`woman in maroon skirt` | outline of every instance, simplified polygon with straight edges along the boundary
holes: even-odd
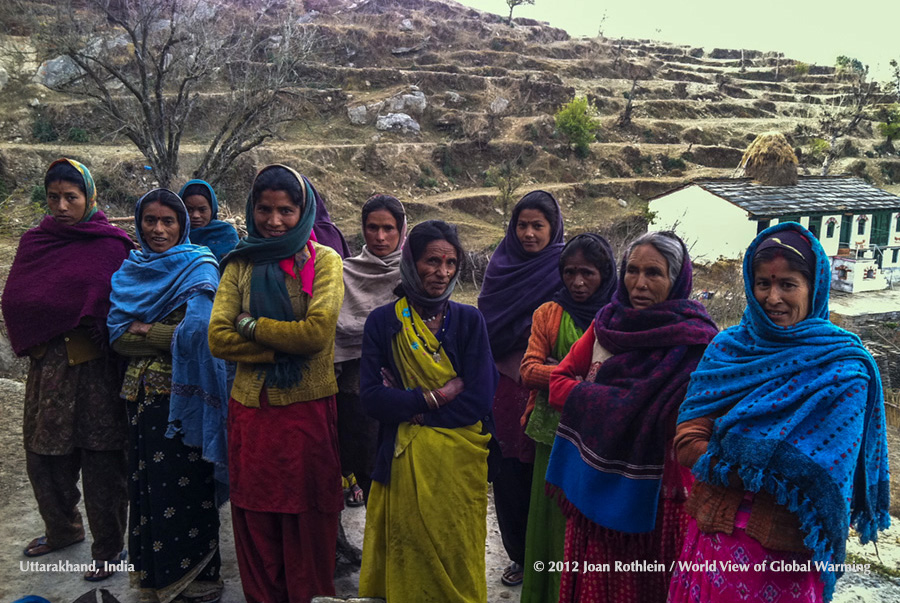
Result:
[[[230,401],[228,423],[230,484],[235,542],[244,595],[249,603],[309,602],[314,595],[334,595],[333,575],[338,524],[343,504],[337,434],[333,356],[335,329],[343,294],[340,258],[336,252],[309,239],[315,217],[315,198],[311,184],[290,168],[274,164],[263,169],[255,179],[247,204],[246,219],[249,234],[222,262],[224,269],[210,324],[210,347],[214,355],[238,363]]]

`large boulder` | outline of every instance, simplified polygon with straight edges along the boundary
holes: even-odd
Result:
[[[82,76],[85,72],[68,56],[62,55],[52,59],[46,60],[41,64],[32,80],[35,83],[43,85],[49,88],[55,88],[70,82]]]
[[[347,112],[350,122],[355,125],[365,125],[367,122],[368,113],[366,105],[359,105],[352,107],[348,107]]]
[[[496,115],[500,115],[504,113],[510,105],[509,100],[503,97],[497,97],[491,102],[490,106],[490,110],[491,114]]]
[[[410,115],[403,113],[388,113],[387,115],[379,116],[376,121],[376,129],[384,131],[399,131],[406,134],[418,134],[421,129],[419,124]]]
[[[422,115],[427,105],[427,101],[424,93],[413,86],[410,92],[396,95],[387,100],[386,105],[386,109],[391,112],[400,113],[411,113],[417,115]]]

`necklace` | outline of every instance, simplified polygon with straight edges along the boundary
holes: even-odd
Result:
[[[443,338],[446,328],[446,319],[442,323],[441,330],[436,336],[440,344],[433,351],[429,346],[424,337],[417,330],[413,316],[410,321],[412,325],[414,333],[422,344],[426,352],[430,353],[435,363],[440,363],[441,359],[440,353],[443,343]],[[442,312],[422,322],[431,322],[440,316],[443,320],[444,316]]]

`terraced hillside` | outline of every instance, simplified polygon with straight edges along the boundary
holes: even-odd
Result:
[[[309,176],[328,198],[334,219],[352,238],[358,231],[358,209],[372,191],[389,191],[405,201],[414,219],[439,216],[458,223],[470,249],[487,249],[500,239],[504,218],[492,169],[505,164],[524,180],[517,194],[536,187],[550,190],[563,202],[569,232],[596,228],[623,238],[643,223],[647,199],[696,177],[732,176],[746,146],[758,133],[772,129],[785,133],[801,154],[802,168],[817,174],[821,158],[809,144],[821,109],[842,103],[851,86],[827,66],[809,66],[775,53],[679,46],[643,40],[575,39],[547,24],[520,19],[511,28],[498,16],[476,11],[449,0],[306,0],[303,26],[317,32],[317,58],[303,66],[295,118],[278,137],[240,159],[221,188],[226,208],[239,215],[254,168],[274,160],[291,164]],[[87,101],[59,94],[27,79],[41,61],[29,36],[7,37],[2,41],[7,64],[16,49],[16,71],[0,94],[0,179],[9,194],[7,226],[23,229],[34,217],[31,193],[48,162],[63,153],[80,158],[92,168],[113,214],[127,215],[128,202],[153,184],[141,156]],[[891,190],[900,190],[900,160],[877,153],[882,138],[868,116],[846,140],[831,173],[851,171]],[[586,159],[576,157],[555,129],[553,114],[576,95],[589,98],[604,124]],[[217,90],[203,92],[202,110],[182,148],[182,177],[189,177],[206,145],[216,114]],[[405,113],[416,123],[405,130],[379,130],[376,123],[390,113]],[[631,96],[633,103],[632,122],[625,127],[616,124]]]

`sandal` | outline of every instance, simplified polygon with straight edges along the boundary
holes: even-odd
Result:
[[[524,568],[516,562],[512,562],[509,566],[506,567],[501,577],[501,582],[506,586],[517,586],[523,583],[524,575]]]
[[[87,570],[83,576],[84,580],[91,582],[98,582],[111,577],[116,573],[117,569],[110,569],[109,564],[114,566],[120,562],[125,560],[128,553],[124,550],[111,561],[92,560],[92,566],[97,569]]]
[[[84,541],[84,536],[65,545],[57,547],[52,547],[48,544],[46,534],[30,541],[23,550],[23,554],[27,557],[37,557],[45,555],[54,551],[59,550],[80,542]]]
[[[351,474],[344,479],[347,485],[345,488],[345,501],[348,507],[359,507],[365,505],[365,498],[364,493],[360,486],[359,486],[354,474]]]

